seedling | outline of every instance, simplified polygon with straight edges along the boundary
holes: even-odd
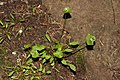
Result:
[[[11,40],[12,33],[10,32],[9,31],[10,28],[7,22],[3,22],[1,19],[0,22],[2,32],[0,34],[0,44],[7,38],[9,40]]]
[[[64,9],[64,13],[63,17],[64,19],[68,19],[72,17],[70,13],[73,11],[68,7],[65,7]]]
[[[36,12],[36,8],[33,4],[32,9],[32,13],[34,16]]]
[[[13,34],[11,31],[10,33],[11,27],[13,32],[14,27],[12,26],[14,26],[18,23],[24,22],[26,20],[22,19],[16,20],[15,16],[11,13],[10,14],[10,19],[5,19],[4,23],[1,19],[0,22],[0,27],[2,31],[1,33],[0,31],[0,44],[6,40],[6,39],[11,40],[11,38],[13,35]],[[16,35],[17,37],[19,33],[20,36],[23,32],[23,31],[21,28]]]
[[[95,45],[95,40],[96,40],[95,36],[91,35],[93,34],[88,34],[86,37],[86,46],[88,50],[93,50],[93,46]]]

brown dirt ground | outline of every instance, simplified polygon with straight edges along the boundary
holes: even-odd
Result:
[[[64,7],[68,6],[72,8],[72,19],[69,20],[66,27],[67,29],[75,40],[78,40],[80,43],[84,41],[87,34],[87,33],[91,33],[95,35],[97,39],[95,47],[93,51],[85,51],[84,53],[86,61],[86,66],[85,64],[86,69],[86,73],[83,75],[83,79],[88,80],[119,80],[120,78],[120,73],[119,75],[120,69],[120,1],[118,0],[74,0],[76,1],[68,0],[54,0],[48,1],[50,0],[46,0],[42,2],[46,5],[49,10],[49,11],[56,20],[56,21],[61,23],[62,25],[63,23],[63,18],[62,20],[63,11]],[[81,80],[81,77],[79,73],[78,74],[77,79],[80,80]],[[78,72],[80,68],[81,67],[78,67]]]
[[[15,2],[12,2],[8,0],[2,0],[0,1],[5,3],[4,4],[0,6],[0,19],[4,21],[5,21],[6,18],[10,20],[10,13],[14,13],[16,20],[17,18],[16,23],[18,19],[25,18],[25,22],[21,23],[17,23],[14,27],[16,28],[12,32],[11,40],[5,39],[5,41],[1,44],[0,45],[2,49],[0,49],[0,66],[1,64],[0,80],[8,80],[6,74],[2,68],[2,66],[7,65],[7,64],[12,65],[16,63],[17,56],[23,54],[24,53],[23,49],[23,45],[26,43],[36,44],[37,43],[44,44],[42,38],[48,30],[51,34],[55,33],[59,35],[55,36],[51,35],[54,38],[59,38],[60,34],[57,33],[61,32],[61,29],[64,21],[62,17],[63,15],[63,11],[64,7],[68,6],[72,8],[72,18],[68,20],[67,24],[66,29],[70,34],[64,34],[68,36],[71,35],[72,39],[79,41],[82,44],[85,40],[85,36],[89,33],[90,33],[94,34],[97,40],[96,39],[96,44],[94,48],[94,50],[90,51],[85,50],[81,52],[84,54],[85,61],[85,65],[84,63],[79,63],[80,54],[76,54],[70,57],[69,59],[77,66],[77,69],[76,76],[67,69],[57,64],[57,68],[61,71],[58,74],[57,72],[53,70],[52,76],[46,77],[42,80],[62,80],[61,75],[63,78],[63,80],[120,80],[120,1],[118,0],[78,0],[74,1],[70,0],[44,0],[42,5],[42,1],[40,0],[32,0],[26,1],[28,0],[23,0],[23,2],[15,0]],[[24,32],[23,32],[22,36],[17,36],[20,37],[19,39],[14,37],[21,28],[22,28]],[[35,14],[34,16],[32,13],[32,8],[33,4],[36,8],[37,6]],[[5,53],[1,50],[3,49],[3,47],[8,50],[7,56],[1,53]],[[14,56],[11,56],[13,51],[17,51],[18,55]],[[9,31],[11,32],[11,27]],[[39,7],[38,7],[40,4],[41,6]],[[0,31],[2,32],[1,28]],[[67,38],[69,37],[64,37]]]

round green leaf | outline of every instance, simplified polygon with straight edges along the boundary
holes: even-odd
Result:
[[[65,7],[64,9],[64,13],[71,13],[72,11],[69,7]]]
[[[87,45],[94,45],[95,40],[95,36],[94,36],[90,34],[89,33],[86,37],[86,41]]]

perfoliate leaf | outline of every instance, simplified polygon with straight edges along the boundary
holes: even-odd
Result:
[[[50,36],[46,33],[46,35],[45,36],[48,41],[51,42]]]
[[[72,64],[68,64],[71,70],[76,71],[76,67]]]
[[[89,33],[86,37],[86,41],[87,45],[94,45],[95,40],[95,36],[94,36],[90,34]]]
[[[67,63],[65,59],[64,58],[61,62],[62,64],[67,65]]]
[[[57,50],[57,51],[53,53],[54,56],[58,58],[62,58],[63,56],[63,52],[61,50]]]
[[[72,11],[69,7],[65,7],[64,9],[64,13],[71,13]]]
[[[73,51],[72,49],[66,49],[63,51],[69,53]]]

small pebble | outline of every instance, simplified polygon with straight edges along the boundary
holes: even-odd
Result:
[[[19,30],[20,35],[23,31],[21,30]]]
[[[14,55],[17,53],[15,51],[11,53]]]

